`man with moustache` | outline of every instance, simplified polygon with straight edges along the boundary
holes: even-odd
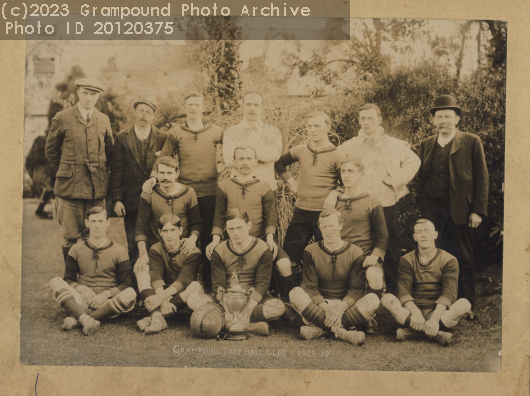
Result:
[[[431,119],[437,133],[421,142],[420,151],[421,164],[420,173],[420,187],[419,191],[421,216],[434,222],[439,235],[437,246],[456,257],[460,266],[458,288],[458,296],[467,299],[475,310],[475,275],[473,245],[473,232],[481,223],[483,217],[487,216],[489,177],[481,141],[477,135],[461,132],[456,127],[460,119],[461,109],[455,98],[449,95],[443,95],[436,98],[434,106],[430,109]],[[476,316],[473,310],[467,318],[473,320]]]
[[[253,147],[257,153],[258,164],[254,169],[254,175],[258,179],[269,183],[273,192],[277,190],[277,184],[274,171],[274,163],[279,159],[282,152],[282,139],[280,131],[275,127],[271,125],[263,123],[261,118],[263,102],[262,96],[256,92],[247,92],[243,99],[243,119],[241,123],[230,127],[225,131],[223,143],[223,155],[224,161],[227,167],[233,167],[234,152],[237,146],[242,145],[247,145]],[[234,169],[231,171],[231,178],[235,173]]]
[[[396,226],[396,205],[400,198],[406,195],[409,191],[406,185],[413,179],[420,166],[420,161],[418,157],[410,148],[410,144],[402,140],[389,136],[381,126],[382,120],[380,108],[374,104],[368,103],[360,108],[358,121],[362,128],[357,136],[347,141],[339,147],[339,151],[348,156],[361,158],[364,166],[364,176],[365,192],[376,198],[382,203],[388,234],[388,241],[384,264],[386,286],[388,291],[395,292],[399,257],[396,244],[397,231]],[[341,192],[333,192],[329,199],[329,207],[335,207],[336,197]]]
[[[109,189],[109,171],[108,166],[112,158],[112,148],[114,141],[109,118],[94,107],[105,86],[95,79],[89,78],[76,80],[77,92],[79,102],[74,106],[64,111],[58,112],[52,120],[46,143],[46,156],[56,171],[56,178],[54,192],[57,199],[57,217],[60,225],[63,238],[62,245],[63,256],[66,263],[69,250],[77,241],[86,231],[84,220],[89,209],[98,206],[103,206]],[[83,235],[83,240],[88,237]]]
[[[138,257],[138,248],[135,242],[135,230],[142,185],[150,177],[153,166],[167,138],[168,134],[152,125],[157,107],[156,102],[150,99],[141,98],[133,102],[135,122],[131,127],[117,134],[115,138],[114,151],[111,166],[110,189],[111,196],[114,203],[114,211],[117,216],[123,217],[128,246],[130,262],[133,267]]]
[[[196,195],[193,189],[177,182],[179,175],[178,161],[174,157],[164,156],[159,159],[156,169],[160,184],[156,186],[151,194],[142,192],[140,200],[136,225],[136,233],[135,240],[138,245],[139,257],[134,267],[135,274],[149,262],[148,252],[153,245],[160,241],[160,235],[158,221],[163,214],[170,213],[176,215],[181,219],[182,235],[181,253],[185,255],[193,251],[202,230],[202,224]]]
[[[276,244],[275,237],[277,226],[277,215],[275,197],[269,183],[260,180],[253,175],[253,171],[257,165],[257,152],[252,146],[240,145],[234,151],[233,177],[221,182],[218,187],[213,230],[213,241],[207,248],[208,259],[210,258],[214,250],[220,243],[224,233],[225,225],[225,216],[231,208],[239,208],[245,210],[248,214],[252,227],[249,234],[266,242],[273,255],[274,270],[279,274],[280,294],[284,302],[288,302],[288,294],[290,290],[281,288],[289,283],[288,278],[291,274],[291,264],[289,258],[282,248]]]
[[[212,230],[218,182],[218,174],[224,170],[224,164],[217,162],[217,150],[223,143],[223,132],[221,128],[213,124],[208,124],[202,120],[204,109],[204,96],[196,92],[191,92],[184,97],[184,109],[186,113],[186,119],[185,123],[176,127],[169,132],[169,136],[160,153],[159,158],[166,156],[178,157],[180,172],[179,179],[181,183],[193,189],[197,196],[198,206],[203,226],[203,230],[200,237],[202,259],[201,257],[204,286],[207,291],[211,291],[211,275],[210,263],[206,255],[206,247],[212,240]],[[143,189],[144,193],[150,193],[157,182],[155,164],[150,179],[144,183]]]
[[[313,236],[317,242],[323,238],[318,225],[319,214],[324,208],[324,202],[331,191],[336,189],[340,175],[340,169],[342,158],[342,154],[338,152],[337,147],[330,142],[328,134],[331,130],[331,120],[327,114],[317,111],[309,114],[307,121],[308,143],[296,146],[285,152],[275,164],[275,168],[283,181],[287,183],[292,191],[297,194],[293,216],[286,232],[283,247],[291,261],[291,271],[293,275],[293,286],[299,285],[302,271],[301,263],[304,250]],[[287,170],[287,166],[299,162],[299,181],[295,180]]]

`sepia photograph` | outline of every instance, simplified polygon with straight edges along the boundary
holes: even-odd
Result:
[[[506,88],[508,22],[496,20],[333,18],[314,28],[321,38],[332,30],[333,40],[277,38],[254,40],[226,17],[196,19],[207,36],[168,41],[80,40],[27,41],[25,46],[20,356],[20,365],[384,371],[498,373],[502,371]]]

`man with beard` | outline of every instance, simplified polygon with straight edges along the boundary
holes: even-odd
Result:
[[[135,242],[135,230],[142,185],[150,175],[158,154],[166,141],[168,134],[153,126],[152,122],[158,105],[150,99],[137,99],[133,104],[135,119],[134,125],[116,135],[115,140],[113,158],[111,165],[110,190],[111,196],[114,203],[114,211],[117,216],[124,217],[124,223],[128,246],[130,262],[133,267],[138,257],[138,248]]]
[[[203,226],[203,231],[200,237],[200,242],[202,254],[202,267],[204,286],[207,291],[211,291],[210,263],[206,255],[206,246],[213,240],[211,236],[218,182],[218,174],[224,170],[224,164],[217,162],[217,152],[223,141],[223,132],[221,128],[213,124],[208,124],[202,120],[204,109],[204,96],[196,92],[191,92],[184,97],[184,109],[186,113],[186,119],[185,123],[176,127],[169,132],[169,136],[160,153],[159,158],[166,156],[176,157],[179,161],[180,175],[180,182],[194,190],[197,197],[198,206]],[[143,189],[144,193],[150,193],[157,182],[156,163],[149,179],[144,184]]]
[[[102,319],[117,316],[134,308],[136,297],[136,293],[132,287],[132,281],[131,268],[126,249],[119,244],[115,244],[107,238],[106,231],[110,224],[106,210],[101,207],[94,207],[87,210],[85,224],[91,233],[88,240],[77,243],[70,250],[66,260],[64,278],[56,277],[51,280],[50,284],[57,302],[65,309],[69,316],[64,319],[63,330],[70,330],[79,326],[83,327],[82,331],[83,335],[89,335],[98,330]]]
[[[253,175],[253,171],[258,164],[256,151],[252,146],[240,145],[234,150],[233,171],[234,176],[220,183],[217,194],[216,206],[213,229],[213,242],[206,248],[209,259],[215,248],[220,244],[224,231],[226,213],[232,208],[239,208],[246,211],[252,224],[250,235],[265,241],[273,254],[274,266],[273,271],[277,271],[281,277],[289,277],[291,273],[291,265],[288,255],[275,243],[275,234],[277,226],[277,215],[275,197],[269,183],[260,180]],[[280,289],[280,294],[284,302],[288,302],[288,294],[290,289]],[[280,287],[286,286],[291,282],[280,280]]]
[[[436,98],[434,107],[430,109],[432,123],[436,129],[437,134],[426,139],[421,143],[420,150],[421,166],[420,171],[419,206],[422,217],[432,220],[439,235],[437,246],[456,257],[460,266],[458,288],[458,296],[467,299],[475,310],[475,275],[473,245],[474,231],[481,223],[483,217],[487,216],[489,177],[481,141],[477,135],[462,132],[456,129],[462,111],[455,98],[449,95],[443,95]],[[476,319],[473,310],[467,318],[471,320]]]
[[[183,240],[181,247],[182,254],[188,254],[196,247],[196,243],[202,231],[202,224],[197,199],[193,188],[178,183],[179,171],[177,159],[166,156],[159,159],[157,167],[157,175],[160,185],[155,187],[151,194],[142,192],[140,199],[136,228],[136,235],[135,239],[138,245],[139,253],[139,258],[134,268],[135,273],[149,262],[148,252],[150,247],[160,241],[158,221],[163,214],[169,213],[177,215],[180,219],[183,230],[182,235]]]
[[[63,256],[66,263],[69,250],[83,234],[83,239],[87,238],[84,219],[89,208],[103,206],[109,189],[109,173],[108,166],[112,158],[112,148],[114,141],[109,118],[94,107],[105,86],[96,80],[91,78],[76,80],[77,92],[79,102],[74,106],[64,111],[58,112],[52,120],[46,143],[46,155],[56,173],[54,192],[57,199],[57,218],[61,228],[63,240],[62,244]]]

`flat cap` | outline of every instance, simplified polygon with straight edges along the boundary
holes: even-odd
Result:
[[[155,101],[148,99],[139,98],[133,102],[133,108],[136,109],[137,105],[140,104],[145,104],[151,107],[154,111],[155,113],[157,110],[157,104]]]
[[[82,78],[84,79],[79,79],[75,81],[75,85],[79,88],[81,87],[97,92],[105,91],[106,87],[101,83],[95,79],[93,78]]]

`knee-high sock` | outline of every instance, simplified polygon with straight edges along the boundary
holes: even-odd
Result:
[[[154,289],[145,289],[141,291],[140,290],[140,295],[143,300],[144,300],[150,296],[155,295],[156,293]]]
[[[343,327],[347,329],[351,327],[359,325],[365,323],[366,319],[361,313],[358,308],[354,304],[354,306],[347,309],[344,313],[342,319],[342,323]]]
[[[131,308],[131,304],[134,304],[135,300],[136,294],[132,288],[128,288],[121,292],[107,302],[101,307],[97,310],[91,313],[90,316],[98,321],[102,319],[122,313],[127,311]]]
[[[325,311],[312,302],[310,302],[302,312],[302,316],[307,320],[313,323],[317,326],[331,333],[332,331],[330,327],[325,326],[325,320],[326,316]]]
[[[359,325],[365,322],[367,318],[373,315],[379,307],[380,301],[376,294],[372,293],[369,293],[357,301],[354,306],[347,309],[344,313],[342,319],[342,323],[345,328],[348,328],[354,326]]]
[[[61,306],[65,309],[67,313],[75,318],[75,319],[79,319],[80,316],[85,313],[85,309],[79,306],[75,300],[75,298],[68,289],[64,288],[55,292],[55,298]]]
[[[177,311],[180,309],[187,307],[187,303],[182,299],[181,294],[181,293],[178,294],[173,296],[170,301],[177,309]]]

